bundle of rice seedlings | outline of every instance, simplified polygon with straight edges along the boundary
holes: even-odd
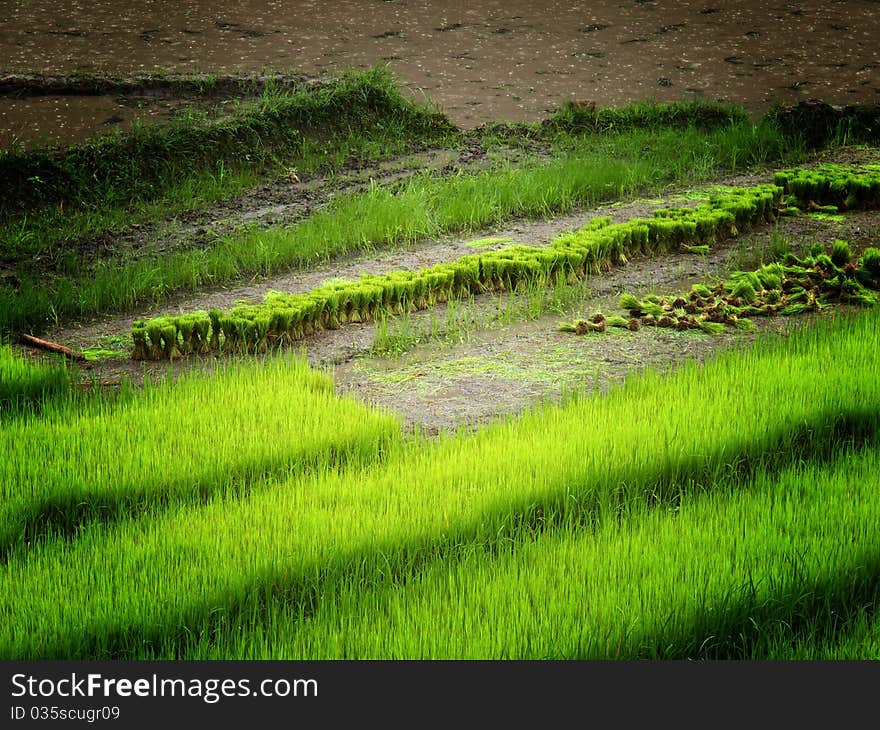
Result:
[[[182,355],[179,348],[178,329],[176,324],[172,319],[167,319],[161,328],[162,348],[164,358],[170,360],[178,358]]]
[[[635,316],[641,312],[640,303],[635,295],[629,293],[625,293],[620,296],[619,304],[622,309],[628,310]]]
[[[383,301],[383,291],[378,285],[372,284],[367,284],[362,287],[363,312],[366,321],[376,320],[381,316]]]
[[[809,309],[808,305],[804,302],[795,302],[785,306],[780,310],[780,314],[787,316],[789,316],[803,313]]]
[[[217,309],[213,309],[208,312],[208,316],[210,323],[210,340],[209,345],[211,350],[218,351],[220,350],[220,339],[221,331],[220,320],[223,315],[222,311]]]
[[[147,322],[144,320],[137,320],[133,322],[131,332],[133,343],[133,347],[131,357],[135,360],[142,360],[149,359],[150,355],[149,344],[147,334]]]
[[[271,317],[269,312],[263,311],[257,313],[252,323],[250,334],[249,343],[254,352],[264,353],[268,351],[268,339],[271,323]]]
[[[300,339],[304,336],[302,324],[303,316],[303,311],[301,307],[290,307],[282,310],[282,315],[283,321],[286,321],[287,326],[284,335],[281,340],[282,344],[289,344]]]
[[[663,316],[665,312],[662,304],[658,301],[652,301],[649,297],[652,295],[648,295],[645,300],[638,303],[638,310],[646,314],[651,314],[658,318]]]
[[[605,319],[607,327],[630,328],[630,322],[638,322],[636,319],[628,319],[624,317],[616,315],[612,315]]]
[[[576,324],[576,334],[581,335],[591,332],[606,332],[606,323],[603,318],[602,320],[595,322],[584,320],[579,320]]]
[[[223,336],[222,348],[224,352],[232,352],[235,350],[236,336],[236,328],[235,317],[224,314],[219,318],[219,326]]]
[[[192,318],[187,314],[177,318],[177,329],[180,334],[180,351],[182,355],[187,355],[192,354],[194,350],[193,343],[193,335],[195,328],[195,324]]]
[[[324,306],[322,312],[322,325],[325,329],[334,330],[340,328],[340,298],[337,292],[327,292],[324,298]]]
[[[708,320],[702,317],[695,320],[698,328],[707,333],[713,335],[717,335],[723,333],[724,329],[724,324]]]
[[[164,352],[162,345],[162,329],[164,322],[164,318],[155,318],[146,323],[146,333],[149,340],[149,359],[158,360],[163,358]]]
[[[210,345],[209,338],[211,323],[207,312],[203,311],[197,311],[191,315],[194,326],[193,339],[193,351],[197,354],[207,354],[210,350]]]
[[[299,303],[298,309],[299,315],[299,336],[294,339],[300,339],[314,333],[317,329],[319,325],[318,320],[324,303],[306,295]],[[297,321],[296,314],[293,319],[294,323]],[[294,332],[297,332],[295,325]]]
[[[858,261],[857,275],[860,281],[867,286],[877,287],[880,283],[880,248],[870,247],[864,250]]]
[[[682,244],[682,250],[688,253],[703,255],[707,255],[710,249],[709,245],[705,244],[697,245],[692,245]]]
[[[606,227],[611,224],[611,216],[599,216],[591,219],[588,223],[582,230],[586,231],[589,230],[598,230]]]
[[[741,279],[728,284],[731,297],[751,304],[755,302],[757,298],[757,294],[751,282],[746,279]]]

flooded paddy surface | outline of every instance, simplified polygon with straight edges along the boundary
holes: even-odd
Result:
[[[536,4],[522,0],[418,3],[410,0],[342,0],[338,2],[249,0],[209,2],[156,0],[149,3],[67,0],[38,0],[9,4],[0,17],[0,70],[58,75],[97,70],[125,76],[158,71],[244,73],[270,69],[292,69],[312,76],[388,63],[416,99],[431,99],[465,128],[496,120],[538,120],[566,98],[588,99],[600,105],[616,105],[635,99],[724,99],[741,102],[758,114],[775,102],[791,103],[811,96],[835,103],[880,102],[880,3],[862,0],[757,3],[693,0],[663,3],[646,0],[598,0],[587,4],[552,0]],[[0,145],[37,139],[69,142],[138,118],[155,119],[168,115],[169,100],[137,103],[116,97],[4,99],[0,108]]]

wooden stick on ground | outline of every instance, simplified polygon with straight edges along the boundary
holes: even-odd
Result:
[[[86,361],[86,357],[81,353],[70,349],[62,345],[34,337],[30,335],[23,334],[21,337],[21,343],[36,348],[56,353],[73,360],[82,362]]]

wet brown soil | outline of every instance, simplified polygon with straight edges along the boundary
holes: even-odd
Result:
[[[451,312],[445,306],[412,315],[408,322],[391,322],[388,330],[403,344],[397,357],[378,354],[376,324],[347,325],[337,330],[320,332],[299,344],[313,365],[334,370],[339,391],[397,410],[409,424],[432,431],[483,423],[488,419],[519,411],[538,401],[559,399],[566,390],[602,390],[640,367],[665,368],[691,358],[702,359],[721,348],[747,345],[755,335],[732,331],[719,336],[645,328],[635,333],[616,330],[605,335],[580,337],[556,331],[560,321],[588,316],[598,310],[613,314],[622,291],[668,293],[686,290],[692,283],[725,276],[730,270],[755,268],[769,258],[773,242],[784,238],[794,249],[804,249],[816,240],[829,244],[838,238],[852,241],[856,249],[880,241],[880,213],[871,211],[835,216],[784,217],[714,246],[708,255],[684,254],[635,258],[626,265],[590,279],[584,288],[553,312],[546,301],[539,313],[527,316],[529,297],[506,295],[478,297]],[[331,278],[357,278],[362,273],[381,273],[395,269],[418,269],[480,250],[514,244],[546,245],[560,232],[579,228],[597,215],[610,215],[615,222],[646,215],[658,206],[696,204],[705,192],[706,188],[670,193],[658,198],[605,205],[547,221],[517,221],[464,238],[447,238],[404,249],[341,260],[306,271],[247,282],[221,290],[206,292],[162,307],[49,332],[47,338],[76,349],[99,348],[122,351],[120,355],[91,364],[82,372],[84,379],[113,386],[123,378],[157,377],[194,368],[210,368],[221,360],[210,357],[151,363],[128,361],[129,329],[134,318],[232,305],[238,301],[260,301],[268,290],[305,291]],[[760,328],[785,332],[803,319],[776,318],[756,321]],[[753,184],[771,179],[770,172],[719,181],[728,184]],[[843,159],[877,159],[877,151],[851,150],[840,154]],[[477,250],[473,242],[485,235],[510,240]]]
[[[294,69],[310,76],[388,63],[415,97],[435,100],[459,124],[467,127],[501,119],[537,120],[568,98],[587,98],[601,105],[614,105],[635,99],[721,98],[743,103],[758,114],[775,102],[791,103],[811,96],[838,103],[877,101],[880,94],[880,17],[876,3],[865,0],[733,3],[690,0],[662,3],[649,0],[599,0],[585,5],[552,0],[538,4],[519,0],[485,0],[475,3],[417,3],[410,0],[345,0],[335,3],[240,0],[132,3],[35,0],[16,4],[0,18],[0,70],[57,74],[96,69],[119,74],[145,73],[159,69],[179,71],[244,72],[265,69]],[[63,120],[19,117],[17,109],[0,119],[5,138],[53,137],[65,142],[98,129],[113,115],[95,117],[71,103]]]

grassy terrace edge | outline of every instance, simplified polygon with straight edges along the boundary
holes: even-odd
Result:
[[[130,200],[155,198],[180,179],[199,170],[215,168],[221,162],[228,166],[258,169],[281,157],[295,157],[310,134],[327,140],[334,132],[369,131],[396,127],[400,136],[407,134],[424,139],[457,131],[443,113],[404,99],[390,73],[377,68],[361,73],[350,72],[334,80],[293,91],[266,92],[256,101],[246,102],[216,118],[187,116],[159,125],[140,125],[130,131],[102,134],[84,144],[68,148],[0,150],[0,216],[14,216],[35,207],[60,204],[75,209],[92,204],[109,205]]]

